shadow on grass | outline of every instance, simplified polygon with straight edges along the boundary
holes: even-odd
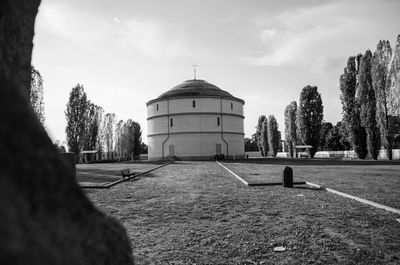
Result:
[[[154,174],[150,172],[150,173],[145,174],[140,176],[141,177],[137,177],[140,179],[141,178],[159,178],[162,176],[155,174]]]

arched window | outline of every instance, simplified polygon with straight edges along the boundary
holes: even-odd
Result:
[[[217,126],[220,126],[220,117],[217,117]]]
[[[171,117],[170,122],[170,127],[173,127],[173,119]]]

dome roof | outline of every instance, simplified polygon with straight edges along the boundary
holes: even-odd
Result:
[[[218,87],[203,80],[196,79],[192,80],[188,80],[174,87],[160,95],[157,99],[150,101],[149,103],[160,100],[165,99],[179,97],[217,97],[228,98],[236,100],[242,102],[244,105],[244,101],[240,99],[235,97],[228,92],[223,90]]]

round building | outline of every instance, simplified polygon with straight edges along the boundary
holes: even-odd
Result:
[[[173,157],[184,160],[204,160],[213,158],[217,155],[223,155],[230,158],[235,157],[237,158],[244,157],[244,121],[243,110],[244,100],[235,97],[229,93],[203,80],[194,79],[186,81],[176,86],[162,94],[157,98],[147,102],[148,157],[152,160]]]

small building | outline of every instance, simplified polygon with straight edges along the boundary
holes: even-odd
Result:
[[[295,148],[296,148],[296,152],[299,157],[303,157],[308,158],[310,157],[310,149],[314,148],[310,145],[296,145]]]
[[[167,91],[156,98],[147,102],[148,156],[150,160],[161,159],[168,157],[174,157],[184,160],[203,160],[212,158],[216,155],[239,158],[244,156],[244,119],[243,112],[244,100],[236,97],[214,85],[203,80],[193,79],[184,82]]]

